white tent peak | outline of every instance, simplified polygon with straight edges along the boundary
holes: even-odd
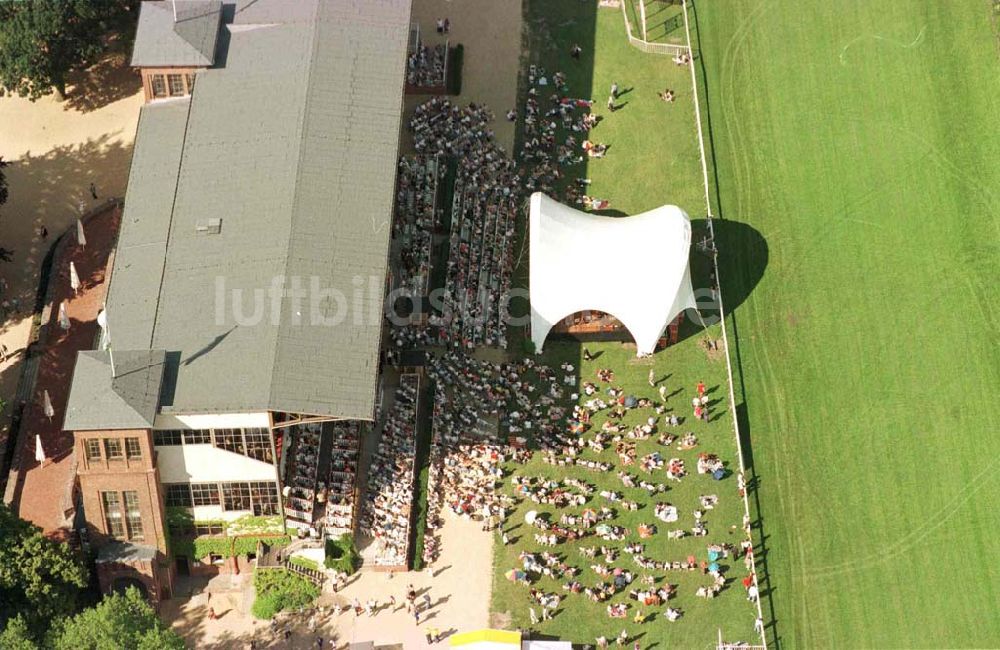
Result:
[[[667,205],[630,217],[607,217],[576,210],[537,192],[531,196],[529,217],[531,333],[536,352],[541,352],[548,333],[558,321],[579,311],[596,310],[613,315],[629,330],[636,342],[638,355],[653,353],[659,338],[669,323],[687,308],[697,308],[690,278],[689,262],[691,227],[687,214],[677,206]]]

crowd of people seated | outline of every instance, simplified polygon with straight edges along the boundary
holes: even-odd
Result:
[[[325,524],[329,537],[353,530],[357,466],[358,462],[361,436],[361,423],[357,421],[341,421],[330,424],[332,439],[329,466],[325,482],[320,484],[317,496],[318,502],[325,504]]]
[[[409,86],[424,88],[439,88],[446,85],[446,64],[448,53],[448,46],[442,43],[434,46],[421,44],[412,52],[408,55],[406,81]]]
[[[522,195],[516,165],[496,142],[489,125],[494,116],[487,107],[473,104],[461,108],[446,99],[434,98],[416,109],[410,123],[416,150],[421,153],[452,156],[458,162],[451,211],[451,228],[443,314],[435,323],[440,326],[442,338],[470,348],[476,344],[506,347],[505,308],[511,281],[516,209]]]
[[[402,374],[393,403],[383,423],[380,440],[369,469],[368,490],[360,526],[362,533],[375,539],[375,565],[396,567],[406,565],[409,546],[409,526],[413,500],[416,421],[416,412],[419,380],[415,374]]]
[[[317,488],[317,481],[321,436],[321,424],[310,423],[291,427],[291,445],[289,451],[289,462],[283,490],[285,516],[290,520],[309,526],[313,525]]]
[[[432,263],[432,241],[434,231],[440,226],[441,210],[437,206],[437,195],[442,166],[436,156],[405,156],[400,158],[398,167],[395,212],[393,223],[394,254],[398,256],[398,262],[393,266],[394,278],[394,288],[404,288],[414,297],[427,295]]]

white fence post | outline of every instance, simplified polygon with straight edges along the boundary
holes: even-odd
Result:
[[[647,33],[646,17],[645,4],[645,0],[639,0],[640,8],[640,13],[642,25],[642,34],[643,40],[648,42]]]

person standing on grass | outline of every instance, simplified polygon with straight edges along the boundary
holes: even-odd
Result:
[[[529,607],[529,617],[532,625],[538,625],[538,617],[536,612],[533,607]]]
[[[764,622],[762,617],[756,617],[754,624],[754,630],[763,637],[764,631]]]
[[[667,396],[666,395],[667,391],[667,387],[665,385],[661,385],[659,388],[659,393],[661,400],[664,404],[667,400]]]
[[[703,381],[700,380],[697,384],[696,388],[697,394],[699,398],[704,396],[706,391],[706,387]]]
[[[610,94],[613,99],[617,99],[619,94],[619,87],[617,83],[613,82],[610,90]]]
[[[587,347],[583,347],[583,357],[585,361],[589,362],[593,360],[593,356]]]
[[[616,109],[614,102],[614,98],[610,96],[609,97],[607,103],[607,107],[609,111],[613,113]]]
[[[756,602],[759,596],[759,591],[756,585],[751,585],[747,590],[747,600],[751,602]]]
[[[655,376],[655,370],[651,367],[648,374],[648,382],[651,387],[653,387],[656,385]]]
[[[570,54],[573,59],[578,60],[581,58],[582,48],[578,44],[574,44],[570,50]]]

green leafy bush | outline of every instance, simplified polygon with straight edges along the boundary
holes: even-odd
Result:
[[[299,556],[293,556],[288,559],[290,563],[303,568],[306,569],[318,571],[321,569],[318,563],[305,557]]]
[[[346,533],[336,540],[327,540],[325,546],[325,556],[324,564],[327,568],[350,575],[354,573],[361,565],[361,558],[355,546],[353,537],[350,533]]]
[[[251,609],[252,614],[258,619],[271,619],[277,612],[294,609],[308,605],[319,596],[320,592],[319,588],[308,580],[285,569],[275,568],[255,570],[254,583],[257,594],[254,604]]]

